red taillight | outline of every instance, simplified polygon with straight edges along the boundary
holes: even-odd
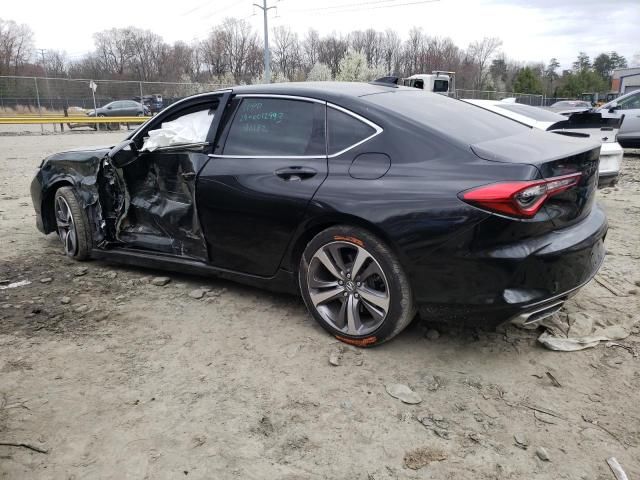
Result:
[[[460,198],[466,202],[476,206],[490,211],[520,218],[532,218],[539,211],[546,199],[570,188],[578,183],[581,173],[576,173],[543,180],[501,182],[483,186],[466,191],[459,194]]]

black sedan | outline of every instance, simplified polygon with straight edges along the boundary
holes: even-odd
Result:
[[[44,233],[57,231],[67,255],[78,260],[95,258],[223,277],[275,290],[300,293],[314,318],[342,342],[369,347],[390,339],[407,327],[418,309],[423,316],[499,322],[518,316],[531,323],[556,311],[565,300],[595,275],[603,259],[607,219],[595,202],[600,145],[537,130],[475,106],[443,96],[394,85],[351,83],[291,83],[240,87],[184,98],[145,123],[117,146],[54,154],[44,160],[31,186],[38,227]]]

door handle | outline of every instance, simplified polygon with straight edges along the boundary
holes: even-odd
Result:
[[[191,180],[195,178],[196,174],[195,172],[182,172],[181,175],[184,180]]]
[[[275,175],[287,181],[299,181],[305,179],[310,178],[316,175],[317,171],[314,169],[309,167],[295,166],[278,169],[275,171]]]

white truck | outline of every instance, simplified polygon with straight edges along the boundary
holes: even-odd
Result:
[[[455,72],[439,71],[433,71],[432,74],[415,74],[407,78],[402,79],[402,85],[421,89],[436,93],[451,95],[455,94]]]

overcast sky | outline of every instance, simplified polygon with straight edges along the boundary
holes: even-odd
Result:
[[[601,52],[615,50],[629,60],[640,51],[640,0],[333,0],[269,0],[268,5],[276,5],[278,9],[270,11],[270,26],[288,25],[302,34],[312,26],[322,34],[370,28],[381,30],[392,27],[405,38],[411,26],[422,27],[427,34],[451,37],[459,47],[465,47],[472,41],[487,36],[498,36],[504,41],[502,50],[509,58],[520,61],[541,61],[546,63],[553,56],[567,69],[580,50],[593,57]],[[92,35],[95,31],[116,27],[135,26],[154,31],[170,42],[177,40],[189,41],[205,37],[211,27],[227,16],[246,18],[262,33],[262,13],[251,4],[263,0],[190,0],[170,1],[112,0],[14,1],[3,0],[0,17],[30,25],[35,33],[36,48],[64,49],[72,59],[92,50]]]

